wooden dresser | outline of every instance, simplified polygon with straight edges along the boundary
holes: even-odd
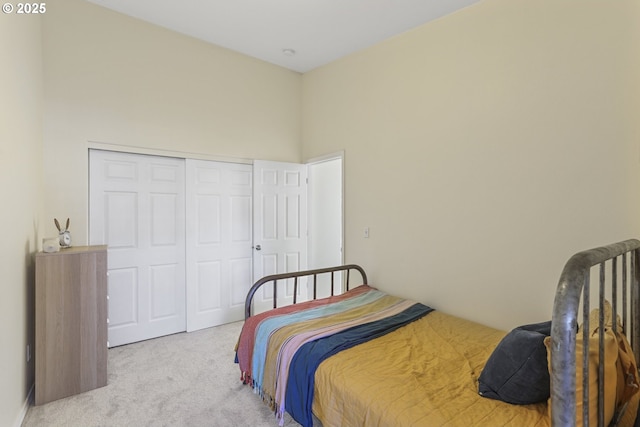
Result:
[[[36,301],[35,384],[35,404],[37,405],[107,385],[107,245],[66,248],[54,253],[36,253]]]

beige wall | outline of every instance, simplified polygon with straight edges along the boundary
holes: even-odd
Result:
[[[40,18],[32,16],[19,17],[2,13],[0,17],[0,52],[3,64],[0,68],[0,79],[2,83],[0,107],[0,197],[2,201],[0,220],[3,229],[0,250],[0,271],[2,294],[0,301],[0,365],[2,369],[0,376],[0,426],[15,426],[23,410],[28,391],[33,383],[34,359],[26,363],[26,347],[29,342],[33,351],[34,321],[33,313],[34,301],[34,268],[32,256],[38,249],[38,242],[41,236],[40,216],[43,193],[42,182],[42,63]]]
[[[300,161],[301,117],[301,75],[125,16],[84,1],[63,0],[48,8],[44,21],[45,123],[44,137],[46,188],[46,232],[56,233],[51,217],[70,218],[73,240],[79,244],[87,242],[87,149],[89,141],[154,149],[204,154],[220,158],[261,159],[285,161]]]
[[[640,2],[629,0],[614,2],[488,0],[303,75],[303,158],[309,158],[341,149],[345,149],[346,221],[346,262],[362,263],[369,270],[374,286],[410,297],[446,311],[506,329],[522,323],[549,319],[554,290],[566,258],[580,250],[640,235],[640,119],[640,63]],[[370,239],[363,239],[363,227],[370,227]]]

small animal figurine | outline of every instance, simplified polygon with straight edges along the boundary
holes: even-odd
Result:
[[[54,222],[59,232],[59,241],[60,247],[65,248],[71,246],[71,235],[69,231],[70,220],[71,219],[67,218],[66,225],[64,229],[61,228],[60,224],[56,218],[54,218]]]

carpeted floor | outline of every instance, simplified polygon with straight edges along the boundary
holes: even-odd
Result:
[[[249,387],[241,383],[238,365],[234,363],[234,347],[243,322],[239,322],[189,333],[183,333],[109,349],[108,358],[108,386],[43,405],[30,407],[23,423],[23,427],[59,426],[63,427],[176,426],[226,426],[277,427],[278,423],[273,413]],[[286,415],[285,426],[291,427],[300,425]]]

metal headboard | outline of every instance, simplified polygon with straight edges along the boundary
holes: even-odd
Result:
[[[367,276],[363,268],[358,265],[352,264],[339,266],[295,272],[276,274],[263,277],[254,283],[247,295],[245,302],[245,319],[251,316],[251,310],[253,297],[257,290],[266,283],[273,282],[273,309],[277,308],[277,282],[281,280],[293,278],[294,280],[293,305],[297,303],[298,277],[313,276],[313,299],[317,299],[317,276],[323,274],[330,274],[331,278],[331,296],[334,296],[334,273],[342,271],[346,271],[346,289],[349,290],[350,273],[352,269],[359,272],[362,278],[362,284],[368,284]]]
[[[623,328],[629,338],[636,360],[640,360],[640,319],[638,311],[640,304],[638,288],[640,281],[640,241],[633,239],[577,253],[567,262],[561,275],[555,297],[552,320],[551,383],[551,408],[552,426],[576,426],[576,334],[579,308],[582,304],[582,322],[588,332],[591,287],[590,283],[592,267],[599,266],[598,306],[600,310],[599,331],[604,330],[604,304],[605,298],[611,302],[614,320],[618,316],[621,299]],[[583,419],[586,424],[589,420],[588,409],[588,350],[589,339],[585,336],[582,359],[584,376]],[[604,426],[604,370],[601,362],[598,374],[598,426]],[[600,335],[599,361],[604,359],[603,334]],[[611,274],[608,281],[606,272],[607,266]],[[622,295],[617,291],[620,286],[622,290]],[[617,282],[619,277],[623,283]]]

